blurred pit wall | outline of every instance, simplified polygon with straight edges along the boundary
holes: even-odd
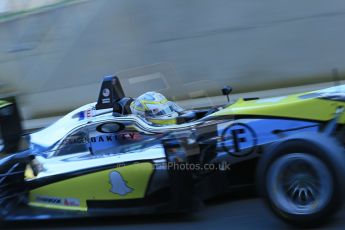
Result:
[[[66,0],[0,0],[0,14],[3,13],[12,13],[22,11],[32,10],[33,9],[49,5],[58,3]]]
[[[57,7],[48,11],[9,21],[0,24],[0,92],[17,92],[25,118],[29,119],[60,114],[97,99],[100,81],[103,76],[118,73],[128,96],[135,97],[148,90],[159,90],[174,100],[185,100],[202,97],[211,97],[219,94],[219,89],[226,84],[230,84],[236,93],[332,81],[331,68],[338,68],[341,76],[345,69],[345,48],[343,44],[345,36],[345,0],[289,0],[250,0],[246,1],[240,0],[173,0],[89,0],[71,5]]]

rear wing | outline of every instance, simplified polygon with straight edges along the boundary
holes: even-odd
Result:
[[[19,151],[20,143],[23,130],[21,122],[21,117],[16,103],[16,99],[13,97],[8,97],[0,100],[0,133],[2,141],[3,149],[2,147],[1,153],[14,153]]]
[[[121,84],[117,76],[108,76],[104,77],[100,91],[97,104],[96,105],[96,110],[107,109],[113,108],[114,104],[121,99],[125,97],[125,95]]]

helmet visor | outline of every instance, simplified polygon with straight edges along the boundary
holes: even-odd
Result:
[[[168,104],[163,105],[159,104],[161,105],[146,105],[150,108],[148,109],[150,110],[146,111],[146,115],[154,117],[158,116],[162,116],[172,114],[174,111],[173,107],[168,105]]]

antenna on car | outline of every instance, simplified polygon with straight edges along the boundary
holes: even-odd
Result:
[[[229,103],[230,101],[230,96],[229,96],[232,91],[232,87],[228,86],[224,86],[222,89],[222,94],[226,96],[228,101]]]

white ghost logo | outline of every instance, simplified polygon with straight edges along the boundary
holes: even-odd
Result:
[[[114,171],[109,174],[110,183],[112,186],[112,187],[110,191],[115,194],[117,194],[121,196],[124,196],[132,192],[134,190],[128,186],[126,181],[125,181],[120,173],[116,171]]]

